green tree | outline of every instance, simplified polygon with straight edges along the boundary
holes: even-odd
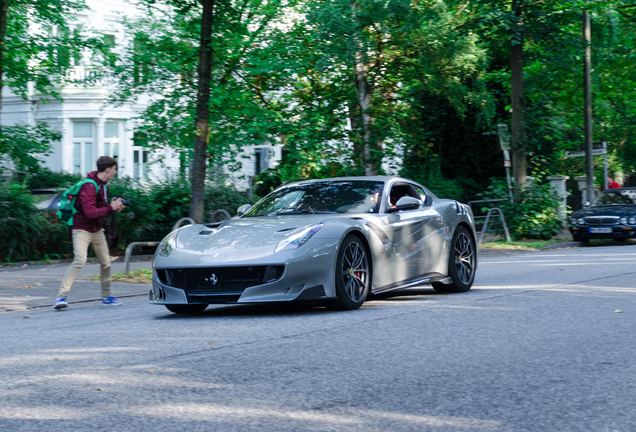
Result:
[[[164,3],[171,7],[158,10],[153,0],[145,0],[148,16],[128,24],[135,41],[112,69],[120,86],[114,98],[121,101],[152,93],[153,98],[142,116],[143,122],[138,131],[150,146],[173,146],[181,152],[184,165],[191,166],[192,202],[192,216],[197,220],[201,220],[203,208],[203,187],[210,162],[214,175],[216,166],[222,165],[229,154],[235,154],[242,146],[255,142],[261,143],[271,137],[266,115],[262,106],[266,104],[261,88],[260,65],[247,61],[253,51],[267,42],[268,25],[283,14],[282,1],[263,2],[258,0],[232,1],[220,3],[171,0]]]
[[[80,28],[74,23],[73,14],[85,8],[83,0],[0,0],[0,89],[6,87],[19,96],[25,98],[29,97],[29,84],[33,84],[33,89],[41,94],[59,97],[60,84],[66,81],[65,73],[71,65],[71,57],[84,47],[94,46],[90,38],[83,37]],[[0,117],[0,153],[9,157],[18,171],[33,171],[38,166],[38,160],[34,155],[44,154],[48,151],[51,140],[59,139],[59,134],[51,130],[44,123],[33,126],[22,124],[11,126],[3,125]],[[0,91],[0,107],[3,101]]]

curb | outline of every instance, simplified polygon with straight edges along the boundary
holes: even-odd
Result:
[[[73,262],[73,258],[63,258],[65,259],[60,259],[41,261],[25,261],[6,263],[0,263],[0,269],[6,269],[30,266],[42,266],[64,264],[68,264]],[[133,255],[130,262],[149,261],[153,259],[154,255]],[[123,262],[123,255],[119,256],[111,256],[111,262]],[[100,264],[96,257],[88,257],[87,264]]]
[[[95,299],[90,299],[71,301],[68,302],[69,305],[87,303],[101,301],[101,298],[93,298]],[[43,305],[27,306],[26,310],[42,309],[47,308],[53,308],[54,302],[49,304]],[[126,298],[130,298],[144,296],[149,295],[146,293],[141,293],[137,294],[129,294],[116,296],[121,299]],[[0,312],[20,312],[20,311],[24,312],[24,310],[14,310],[9,309],[5,310],[0,310]]]

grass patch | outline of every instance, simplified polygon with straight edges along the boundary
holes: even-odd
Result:
[[[482,242],[479,247],[481,249],[504,250],[523,250],[528,251],[539,250],[547,246],[555,244],[563,243],[564,239],[551,239],[549,240],[518,240],[510,242],[500,241]]]
[[[112,281],[132,283],[145,284],[150,284],[152,277],[152,269],[137,269],[131,271],[127,274],[118,272],[111,274]],[[100,276],[94,276],[90,278],[93,281],[100,281]]]

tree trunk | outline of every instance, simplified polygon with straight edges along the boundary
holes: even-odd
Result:
[[[515,27],[513,33],[511,47],[511,104],[512,108],[511,137],[512,166],[515,180],[515,187],[518,191],[525,184],[527,173],[527,149],[525,125],[525,110],[523,92],[523,33],[522,0],[513,0],[513,10],[516,20]]]
[[[3,75],[4,77],[4,62],[5,42],[7,25],[8,17],[8,9],[10,0],[0,0],[0,127],[1,125],[2,95],[2,91],[4,84]]]
[[[359,105],[356,96],[356,100],[350,99],[348,106],[348,114],[352,132],[351,137],[353,148],[352,160],[358,174],[364,171],[363,147],[360,137],[360,127],[361,117],[359,111]]]
[[[365,58],[364,48],[360,39],[356,32],[357,28],[354,32],[355,54],[355,79],[357,102],[360,110],[361,150],[361,156],[363,170],[365,175],[376,175],[377,171],[372,152],[373,143],[372,130],[373,119],[371,114],[372,104],[372,95],[373,89],[369,82],[368,65]],[[359,9],[359,5],[357,1],[352,2],[352,18],[354,23],[357,22],[357,16]]]
[[[368,80],[368,71],[366,65],[362,62],[358,60],[362,56],[358,51],[356,54],[356,91],[361,114],[361,144],[363,168],[365,175],[376,175],[376,170],[372,158],[371,150],[372,144],[371,128],[372,118],[370,114],[370,110],[372,105],[372,95]]]
[[[208,157],[209,129],[209,111],[210,87],[212,64],[212,34],[215,0],[202,0],[203,10],[201,22],[201,29],[199,53],[197,105],[195,126],[196,130],[191,176],[191,190],[192,194],[190,216],[198,223],[202,222],[203,218],[206,171]]]

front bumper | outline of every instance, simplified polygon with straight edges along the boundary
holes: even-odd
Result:
[[[619,225],[615,226],[596,226],[592,227],[586,226],[572,226],[569,228],[570,232],[574,238],[583,239],[608,238],[613,239],[625,239],[636,238],[636,226]],[[590,228],[604,228],[611,232],[591,232]]]
[[[323,244],[321,248],[307,249],[302,254],[285,262],[273,263],[268,261],[267,265],[281,265],[285,267],[283,274],[277,281],[246,287],[239,293],[215,292],[211,289],[209,292],[195,291],[186,287],[181,288],[170,286],[159,278],[157,270],[177,268],[168,266],[153,269],[152,287],[149,293],[149,303],[162,305],[169,304],[197,304],[250,303],[303,301],[321,300],[335,297],[334,275],[333,270],[335,261],[333,253],[334,245],[327,245]],[[226,263],[220,264],[212,262],[208,265],[200,265],[199,268],[205,268],[213,272],[217,268],[238,267]],[[263,260],[252,263],[240,262],[240,267],[251,265],[264,265]]]

